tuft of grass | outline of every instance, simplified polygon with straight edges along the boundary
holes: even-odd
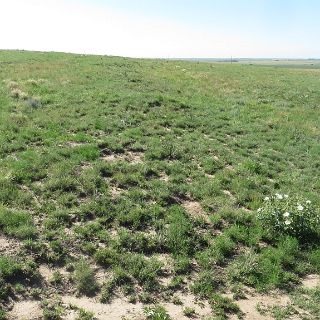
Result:
[[[76,319],[77,320],[93,320],[95,319],[94,314],[95,313],[91,312],[85,310],[81,308],[78,311],[78,315]]]
[[[194,308],[190,307],[186,307],[183,309],[183,313],[186,317],[190,318],[195,317],[196,313]]]
[[[168,314],[164,307],[157,305],[159,306],[150,307],[146,307],[144,310],[147,319],[152,320],[171,320],[171,318]]]
[[[211,306],[215,315],[221,319],[228,319],[228,315],[231,314],[241,314],[241,312],[237,304],[235,303],[230,299],[226,297],[224,297],[218,294],[213,294],[211,298]]]
[[[93,295],[97,291],[99,287],[95,277],[95,274],[91,267],[89,263],[84,260],[80,260],[75,266],[74,277],[76,284],[78,292],[82,294],[89,295]]]
[[[16,211],[10,210],[0,205],[0,227],[7,235],[16,237],[20,239],[30,239],[36,237],[36,228],[34,227],[32,217],[30,213],[21,211]]]

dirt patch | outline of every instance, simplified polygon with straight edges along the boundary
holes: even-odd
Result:
[[[233,194],[228,190],[223,190],[223,193],[229,197],[233,200],[235,200],[235,198]]]
[[[164,303],[163,305],[172,319],[179,320],[185,320],[190,319],[183,314],[183,310],[187,307],[192,308],[195,310],[195,314],[194,319],[201,318],[209,317],[212,313],[209,303],[206,301],[201,301],[196,300],[195,296],[189,293],[184,293],[180,292],[175,295],[176,299],[177,297],[181,302],[180,306],[172,303]]]
[[[101,157],[102,160],[105,161],[109,162],[122,161],[126,161],[132,164],[134,164],[143,163],[143,159],[144,155],[142,152],[132,152],[130,151],[123,154],[106,154]]]
[[[50,282],[52,280],[54,273],[55,272],[59,272],[62,276],[67,277],[68,277],[69,273],[64,269],[60,268],[51,268],[46,265],[41,265],[40,264],[39,269],[40,274],[42,277],[46,282]]]
[[[43,319],[42,314],[43,316],[42,308],[41,310],[40,302],[36,301],[26,300],[28,301],[24,301],[18,302],[16,303],[13,308],[8,314],[8,319],[11,320],[18,320],[16,319],[23,320],[38,320]]]
[[[65,307],[75,306],[94,313],[96,319],[101,320],[109,319],[116,320],[130,319],[131,320],[140,320],[145,319],[144,312],[144,305],[140,302],[133,304],[129,303],[125,298],[117,298],[108,304],[103,304],[92,298],[82,297],[80,298],[72,296],[63,296],[62,299]],[[186,307],[194,308],[196,314],[194,318],[198,319],[210,316],[211,314],[211,309],[209,303],[197,301],[192,294],[179,292],[174,296],[180,300],[181,304],[178,305],[171,302],[161,303],[171,317],[176,320],[185,320],[190,319],[183,314],[183,309]],[[70,310],[63,319],[68,320],[74,320],[77,314],[72,310]]]
[[[0,253],[2,254],[9,255],[13,255],[17,253],[19,251],[20,247],[20,243],[17,241],[13,239],[7,237],[3,235],[0,235]]]
[[[320,276],[315,274],[313,275],[309,275],[305,277],[302,281],[302,286],[307,289],[314,289],[319,286],[320,286]]]
[[[195,201],[186,201],[182,203],[183,208],[192,216],[196,218],[202,218],[207,222],[209,223],[210,222],[208,217],[199,203]]]
[[[144,162],[143,161],[144,154],[141,152],[128,152],[127,154],[127,158],[129,162],[135,164]]]
[[[63,304],[67,307],[73,305],[79,308],[82,308],[88,311],[93,312],[97,320],[107,320],[105,319],[120,320],[126,318],[134,320],[135,319],[143,319],[143,305],[140,303],[133,304],[129,303],[126,299],[122,298],[118,298],[113,300],[110,304],[103,304],[92,298],[83,297],[79,298],[72,296],[63,296],[62,299]],[[70,313],[63,319],[70,320],[74,319]]]
[[[67,146],[72,147],[70,148],[74,148],[85,145],[87,143],[83,142],[79,142],[69,141],[68,143],[67,141]]]
[[[95,266],[95,277],[97,281],[100,285],[103,285],[106,281],[111,279],[112,275],[112,273],[108,272],[101,268],[97,266]]]
[[[124,192],[126,190],[113,186],[111,188],[110,186],[111,197],[113,198],[117,198],[120,194]]]
[[[165,172],[161,172],[159,178],[162,182],[163,181],[168,182],[169,181],[169,177]]]
[[[273,306],[277,306],[284,307],[292,303],[290,299],[287,295],[281,293],[277,293],[269,294],[268,295],[256,293],[249,289],[245,299],[241,299],[236,301],[236,303],[239,307],[243,314],[243,319],[248,320],[257,320],[255,319],[264,320],[270,320],[275,319],[268,313],[261,315],[257,309],[257,306],[260,306],[264,310],[268,308],[272,308]],[[232,295],[226,295],[230,298],[232,298]]]

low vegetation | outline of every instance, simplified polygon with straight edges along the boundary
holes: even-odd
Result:
[[[135,306],[143,304],[142,317],[154,320],[172,319],[168,304],[178,308],[181,317],[200,318],[198,307],[184,302],[183,298],[187,293],[210,309],[208,317],[224,319],[232,315],[245,318],[238,303],[251,290],[258,294],[280,293],[291,297],[290,309],[279,306],[267,310],[259,309],[280,320],[293,313],[314,320],[319,313],[319,288],[304,289],[301,283],[307,275],[320,275],[319,122],[319,69],[262,66],[219,63],[198,63],[182,61],[140,60],[112,57],[9,51],[0,51],[0,319],[10,316],[16,301],[40,299],[44,319],[62,319],[73,310],[64,300],[68,296],[79,297],[106,306],[121,298]],[[77,313],[78,319],[92,319],[95,315],[79,306]]]

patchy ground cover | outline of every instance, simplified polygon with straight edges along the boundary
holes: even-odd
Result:
[[[301,212],[314,213],[320,207],[319,190],[320,150],[319,146],[320,70],[264,67],[244,64],[200,63],[181,61],[140,60],[112,57],[9,51],[0,51],[0,319],[189,319],[318,319],[320,314],[320,264],[319,227],[315,218],[311,220],[312,237],[306,227],[291,233],[293,211],[281,213],[282,227],[268,228],[261,212],[271,221],[265,199],[275,197],[300,197],[310,202],[297,205],[295,219],[300,219]]]

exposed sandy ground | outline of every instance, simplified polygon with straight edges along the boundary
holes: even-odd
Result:
[[[161,172],[160,176],[160,180],[167,182],[169,181],[169,177],[165,172]]]
[[[39,267],[39,271],[41,275],[46,282],[50,282],[50,280],[52,280],[54,272],[56,272],[58,271],[61,275],[65,277],[69,276],[69,274],[65,269],[61,268],[51,268],[46,265],[40,265]]]
[[[26,300],[28,301],[24,301],[18,302],[16,303],[13,308],[8,314],[8,319],[11,320],[38,320],[43,319],[42,317],[43,313],[41,308],[40,306],[40,302],[36,301]]]
[[[105,161],[111,162],[116,161],[123,160],[133,164],[143,163],[143,158],[144,154],[141,152],[133,152],[129,151],[123,154],[108,154],[104,155],[101,159]]]
[[[99,302],[94,298],[67,296],[63,296],[62,301],[66,306],[73,305],[91,312],[93,312],[97,320],[123,320],[123,317],[127,317],[129,319],[143,319],[143,306],[141,303],[131,304],[126,300],[122,298],[118,298],[113,300],[111,304],[103,304]],[[64,318],[64,320],[74,320],[74,312],[69,312]]]
[[[320,286],[320,276],[318,275],[307,275],[302,281],[302,286],[306,288],[307,289],[314,289],[318,286]]]
[[[110,190],[112,198],[114,198],[118,197],[121,193],[125,192],[125,190],[114,186],[111,186]]]
[[[182,204],[182,205],[189,214],[194,217],[202,218],[207,222],[209,223],[210,221],[207,214],[205,212],[199,203],[195,201],[184,201]]]
[[[1,234],[0,235],[0,254],[5,254],[7,255],[16,254],[20,247],[20,242],[18,242],[18,241],[5,236]]]
[[[165,308],[172,319],[177,320],[185,320],[190,319],[183,314],[183,309],[187,307],[192,308],[195,310],[195,315],[192,319],[202,319],[206,317],[209,317],[212,313],[211,308],[208,302],[207,301],[203,302],[200,302],[195,299],[194,295],[193,295],[189,293],[179,293],[175,295],[181,300],[182,304],[183,305],[176,305],[172,303],[166,303],[162,304]]]
[[[254,292],[252,289],[247,289],[246,299],[241,299],[236,301],[236,303],[239,307],[243,314],[243,319],[248,320],[270,320],[275,319],[269,314],[263,315],[259,313],[257,309],[257,305],[260,305],[264,310],[266,307],[279,306],[284,307],[291,303],[289,296],[281,293],[276,292],[272,294],[262,294]],[[231,315],[230,319],[234,320],[239,318],[235,315]],[[232,294],[228,294],[227,297],[232,298]]]
[[[63,296],[62,300],[66,308],[70,306],[70,305],[85,309],[87,311],[93,312],[97,320],[121,320],[125,319],[136,320],[145,320],[144,309],[144,305],[141,303],[130,304],[125,298],[119,298],[115,299],[109,304],[103,304],[93,298],[68,296]],[[185,320],[190,319],[183,314],[183,309],[186,307],[194,308],[195,312],[195,316],[194,319],[202,319],[205,317],[209,317],[211,313],[211,308],[207,302],[203,303],[197,302],[192,294],[182,293],[177,294],[182,304],[176,305],[171,302],[161,303],[165,308],[173,320]],[[73,310],[69,310],[63,318],[65,320],[75,320],[77,313]]]

